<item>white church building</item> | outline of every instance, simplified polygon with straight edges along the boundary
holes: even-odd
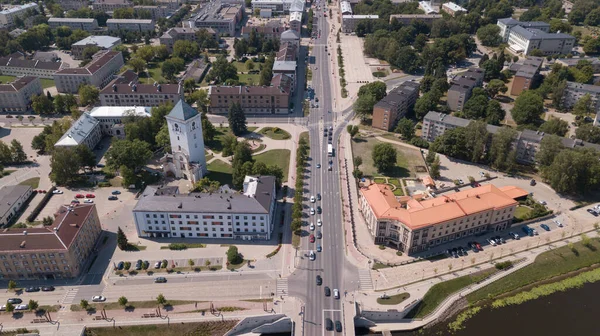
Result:
[[[177,178],[183,178],[195,183],[208,173],[205,153],[201,120],[201,114],[181,99],[166,117],[169,132],[171,147],[171,154],[167,154],[163,159],[163,164],[165,173],[171,173]]]

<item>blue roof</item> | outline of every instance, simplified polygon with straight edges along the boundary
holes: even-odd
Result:
[[[199,114],[198,111],[182,100],[179,100],[179,101],[167,116],[168,117],[185,121]]]

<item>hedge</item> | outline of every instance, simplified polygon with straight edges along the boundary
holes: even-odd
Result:
[[[33,222],[42,210],[47,204],[52,196],[53,196],[53,191],[57,189],[56,188],[55,186],[52,186],[44,196],[40,202],[34,209],[32,212],[26,219],[29,222]]]

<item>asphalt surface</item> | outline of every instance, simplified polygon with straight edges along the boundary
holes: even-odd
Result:
[[[344,325],[343,307],[342,302],[346,291],[350,292],[357,288],[349,288],[350,279],[357,279],[357,269],[345,260],[345,248],[339,175],[340,169],[336,152],[334,157],[329,157],[327,152],[328,138],[323,136],[324,129],[333,127],[332,144],[337,148],[338,139],[346,124],[346,120],[342,120],[343,112],[331,113],[333,105],[330,78],[330,73],[335,70],[330,68],[326,49],[329,26],[322,16],[322,11],[317,17],[315,28],[321,31],[320,37],[313,41],[312,56],[316,59],[313,68],[312,89],[320,107],[311,109],[308,119],[308,126],[310,137],[310,158],[305,170],[303,236],[297,260],[297,270],[288,278],[289,295],[299,297],[304,303],[304,335],[334,335],[336,331],[325,331],[325,319],[330,318],[333,322],[339,321]],[[310,233],[315,234],[321,230],[323,237],[312,243],[308,242]],[[317,209],[317,205],[323,208],[322,214],[310,215],[310,208]],[[310,204],[310,196],[316,196],[319,192],[323,200]],[[311,250],[315,252],[317,258],[313,262],[308,257]],[[316,282],[316,275],[322,276],[323,284],[319,287]],[[339,289],[340,299],[334,299],[333,294],[334,289]],[[327,286],[331,291],[331,297],[326,297],[323,290]],[[327,167],[330,160],[334,162],[332,171],[328,171]],[[309,231],[310,222],[315,224],[315,231]],[[319,218],[324,222],[321,228],[316,225]],[[352,336],[355,330],[347,330],[342,331]],[[322,252],[316,252],[316,246],[322,245]],[[329,50],[334,51],[336,46],[330,46]],[[317,164],[321,164],[321,168],[317,168]],[[347,112],[346,119],[351,115]]]

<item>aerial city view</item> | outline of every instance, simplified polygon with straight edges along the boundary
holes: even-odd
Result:
[[[600,206],[600,0],[426,0],[41,0],[12,0],[0,5],[0,335],[112,336],[355,335],[412,336],[597,335],[596,313],[600,306]]]

